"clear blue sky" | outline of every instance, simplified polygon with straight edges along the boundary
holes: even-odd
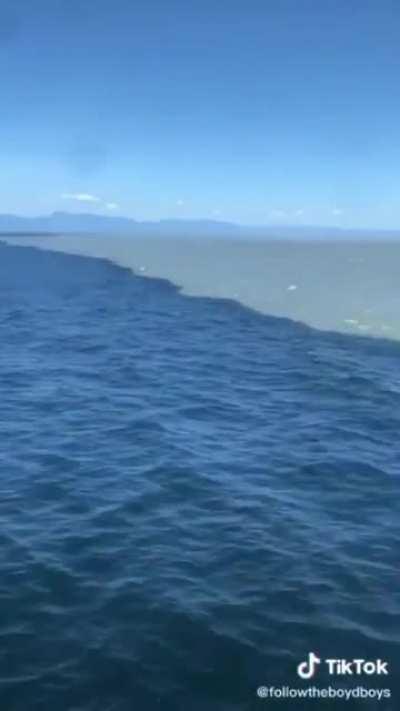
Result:
[[[0,142],[1,148],[0,211],[30,215],[62,210],[122,214],[142,219],[166,217],[212,217],[253,224],[286,223],[400,228],[400,0],[106,0],[0,0]]]

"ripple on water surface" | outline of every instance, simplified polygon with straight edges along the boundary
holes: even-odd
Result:
[[[400,660],[398,569],[399,533],[399,344],[317,332],[292,322],[260,316],[230,301],[185,298],[167,282],[143,279],[102,261],[0,246],[0,435],[1,474],[0,687],[6,711],[101,710],[234,711],[259,708],[269,702],[256,699],[259,684],[297,686],[295,667],[312,649],[324,656],[386,658],[395,670]],[[348,708],[398,709],[398,700],[350,702]],[[368,680],[368,686],[391,686],[395,698],[399,686],[395,674],[385,683]],[[335,703],[320,701],[317,708],[335,708]],[[293,707],[307,710],[307,702],[297,701]]]

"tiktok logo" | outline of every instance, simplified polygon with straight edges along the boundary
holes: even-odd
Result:
[[[300,677],[304,679],[308,679],[312,678],[315,674],[317,665],[321,664],[321,659],[312,652],[308,656],[308,661],[305,661],[299,664],[297,668],[297,672]]]
[[[352,660],[329,658],[322,661],[328,668],[327,672],[331,675],[337,676],[350,675],[389,675],[389,663],[381,659],[377,659],[373,661],[361,658]],[[301,663],[297,667],[297,675],[304,679],[310,679],[315,675],[317,666],[321,664],[322,660],[314,653],[310,652],[307,660]]]

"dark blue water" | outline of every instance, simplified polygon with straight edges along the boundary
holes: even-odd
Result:
[[[399,521],[400,344],[317,332],[289,321],[263,317],[232,302],[186,298],[166,282],[139,278],[106,262],[0,245],[0,616],[0,692],[3,711],[233,711],[252,709],[398,709],[400,648]],[[311,650],[325,657],[387,659],[393,671],[389,679],[362,678],[364,686],[392,688],[391,701],[262,701],[255,696],[258,685],[309,686],[296,677],[296,666]],[[355,679],[332,680],[322,671],[316,683],[352,686]]]

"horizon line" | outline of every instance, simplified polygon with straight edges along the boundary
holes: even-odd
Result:
[[[352,227],[347,227],[340,225],[312,224],[278,223],[264,223],[250,224],[209,217],[162,217],[157,219],[139,220],[134,217],[130,217],[126,215],[104,215],[93,212],[72,212],[65,210],[55,210],[47,214],[25,215],[21,215],[17,213],[8,212],[0,213],[0,218],[14,218],[20,220],[34,220],[47,219],[58,216],[82,218],[88,217],[109,222],[122,220],[133,223],[137,225],[161,225],[166,222],[172,223],[185,224],[206,223],[217,226],[227,226],[240,229],[254,230],[271,229],[276,230],[283,229],[298,230],[302,231],[307,230],[334,230],[340,232],[376,232],[395,233],[400,235],[400,227],[366,227],[362,226]],[[0,227],[0,233],[4,233],[8,230],[3,231]]]
[[[193,217],[189,218],[177,217],[167,217],[155,219],[141,220],[125,215],[106,215],[90,212],[75,212],[56,210],[50,213],[31,215],[31,216],[8,212],[0,213],[0,218],[11,218],[28,221],[33,220],[47,219],[58,216],[92,218],[109,222],[122,220],[133,223],[137,225],[161,225],[165,223],[191,224],[206,223],[217,226],[223,226],[248,230],[260,230],[264,229],[273,230],[280,230],[285,229],[302,231],[307,230],[324,230],[337,231],[342,233],[347,232],[355,232],[374,233],[379,232],[400,234],[400,226],[395,228],[379,227],[348,226],[316,224],[274,223],[265,223],[249,224],[209,217]],[[2,230],[0,226],[0,234],[11,230]]]

